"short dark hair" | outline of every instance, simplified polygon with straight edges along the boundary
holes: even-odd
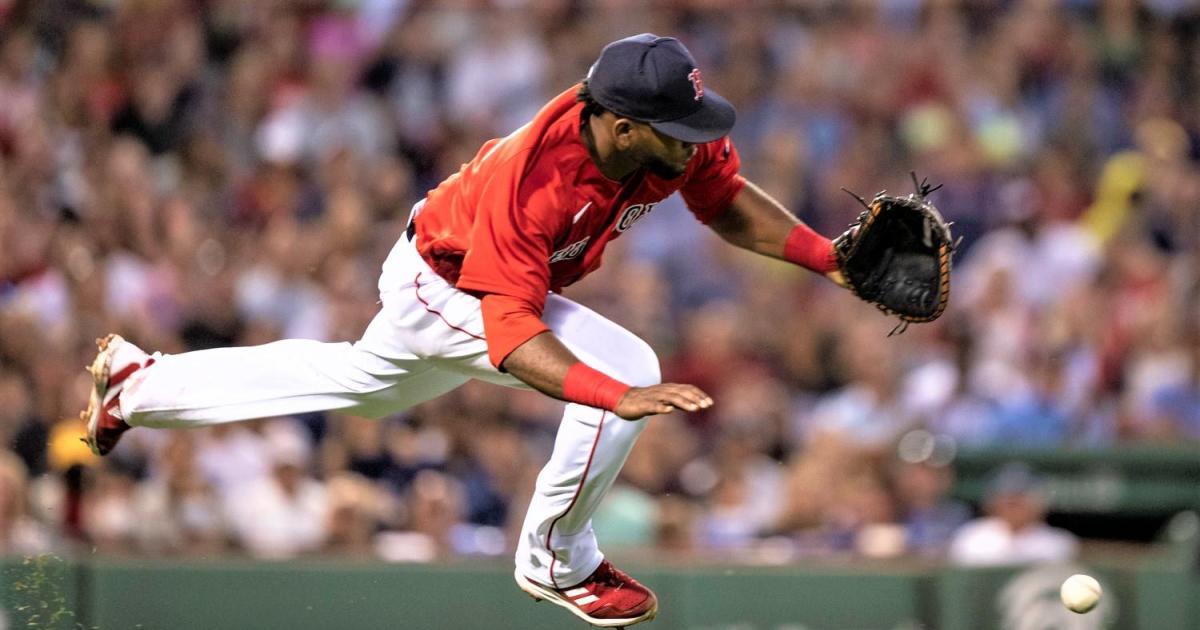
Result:
[[[592,116],[599,116],[609,111],[609,110],[597,102],[592,96],[589,89],[587,80],[584,78],[576,94],[576,101],[584,103],[584,107],[581,113],[582,120],[586,121]]]

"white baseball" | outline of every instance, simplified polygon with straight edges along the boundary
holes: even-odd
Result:
[[[1075,574],[1066,579],[1060,589],[1061,600],[1067,608],[1074,612],[1082,614],[1091,610],[1097,605],[1102,594],[1101,586],[1095,578],[1084,574]]]

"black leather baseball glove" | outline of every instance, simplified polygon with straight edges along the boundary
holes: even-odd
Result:
[[[881,191],[870,203],[855,195],[866,209],[848,229],[833,241],[839,267],[848,287],[863,300],[875,305],[886,314],[897,316],[901,320],[891,334],[903,332],[911,322],[927,322],[937,319],[947,306],[950,290],[950,275],[952,254],[958,243],[952,240],[950,226],[926,197],[941,186],[932,187],[912,175],[916,193],[903,197],[887,195]]]

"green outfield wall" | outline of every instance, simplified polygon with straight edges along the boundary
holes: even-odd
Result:
[[[0,597],[4,612],[1,628],[135,630],[524,629],[587,628],[585,624],[549,603],[535,603],[514,587],[509,567],[503,564],[407,565],[311,561],[268,564],[245,561],[164,562],[41,558],[6,560]],[[1063,629],[1179,630],[1200,628],[1200,579],[1164,562],[1142,562],[1132,567],[1117,562],[1060,568],[975,570],[858,565],[852,568],[808,567],[628,567],[659,593],[663,613],[647,630],[912,630],[917,629],[982,630],[1014,628]],[[1057,585],[1068,573],[1083,570],[1098,576],[1107,591],[1103,607],[1084,617],[1068,613],[1057,601]]]
[[[1154,516],[1167,517],[1180,511],[1200,509],[1200,449],[1193,447],[1168,448],[1157,445],[1107,450],[1086,449],[1076,450],[1048,449],[988,449],[962,452],[954,462],[958,477],[956,493],[959,497],[978,503],[983,499],[989,475],[1000,466],[1011,461],[1025,461],[1045,477],[1052,511],[1086,515],[1092,519],[1116,516]]]

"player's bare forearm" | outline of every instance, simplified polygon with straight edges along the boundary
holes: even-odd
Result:
[[[786,260],[785,253],[789,236],[801,223],[777,201],[756,185],[748,181],[723,214],[709,223],[709,227],[726,241],[741,248],[769,257]],[[825,276],[841,286],[846,286],[842,275],[837,269],[823,272]],[[823,238],[808,231],[814,238]]]
[[[564,385],[569,370],[580,360],[550,332],[544,332],[535,336],[511,352],[502,363],[502,367],[515,377],[541,392],[564,401]],[[711,406],[714,402],[706,393],[691,385],[667,383],[641,387],[632,387],[627,391],[613,410],[619,416],[628,420],[635,420],[648,415],[668,413],[675,409],[697,411]]]
[[[785,243],[791,230],[800,222],[778,202],[752,182],[747,182],[724,213],[709,223],[709,227],[729,243],[759,254],[779,259],[783,258]]]
[[[568,369],[580,360],[550,332],[544,332],[533,337],[512,351],[502,362],[502,367],[515,377],[539,391],[553,397],[563,399],[563,386]]]

